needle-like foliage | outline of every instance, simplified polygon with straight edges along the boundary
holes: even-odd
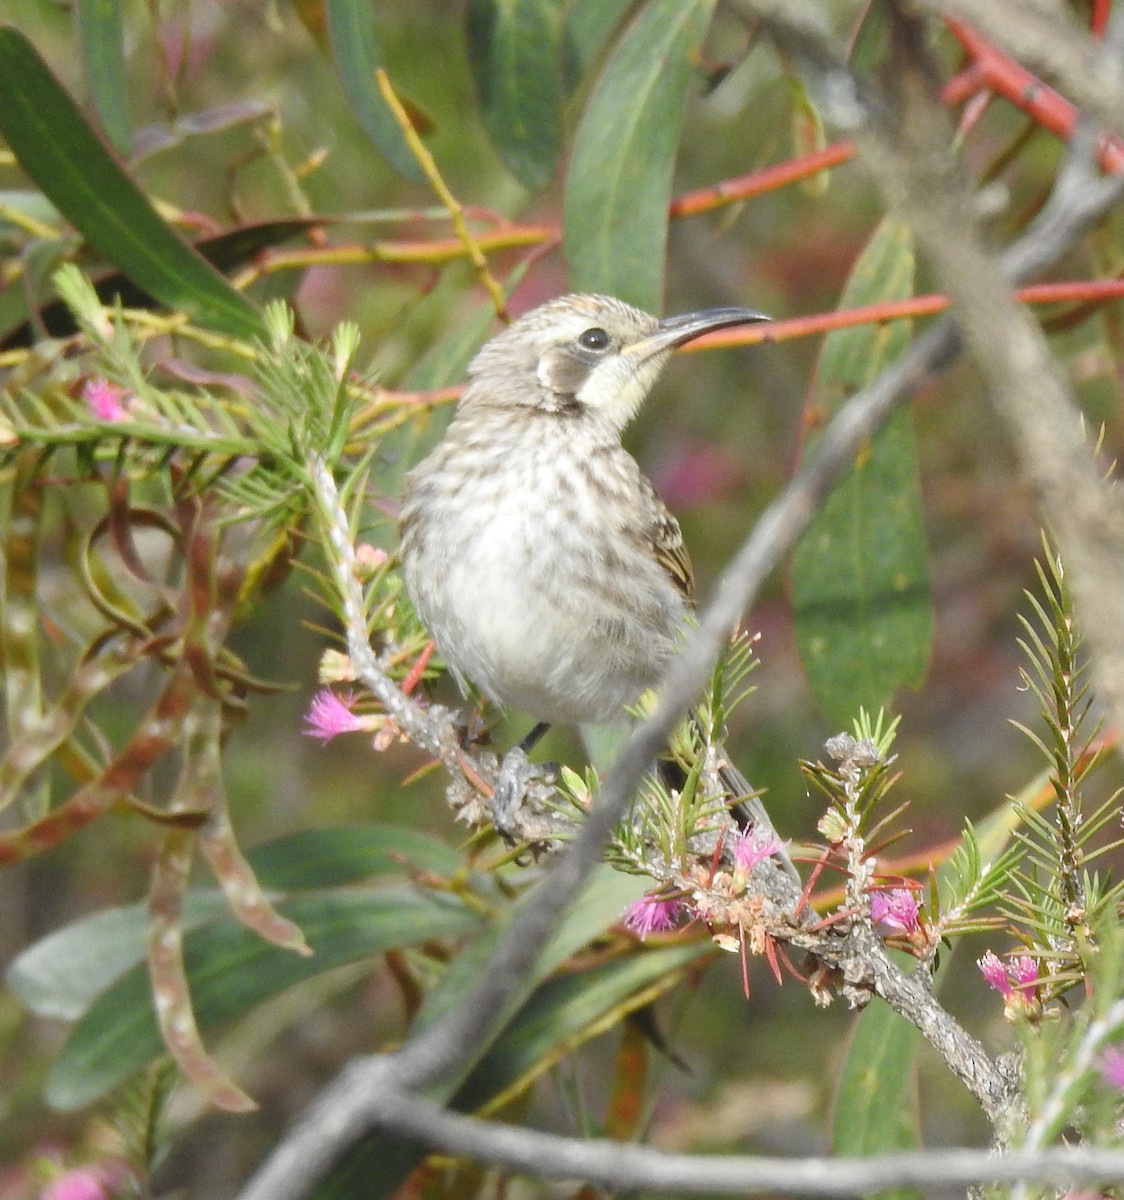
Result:
[[[1030,664],[1021,672],[1024,685],[1039,702],[1044,733],[1016,724],[1040,750],[1047,761],[1054,804],[1047,814],[1019,801],[1016,807],[1024,827],[1015,834],[1023,856],[1004,898],[1003,907],[1027,947],[1048,975],[1051,995],[1087,980],[1102,925],[1118,910],[1124,886],[1109,875],[1089,868],[1121,842],[1105,836],[1120,811],[1120,791],[1115,791],[1096,804],[1086,798],[1087,779],[1105,753],[1099,743],[1100,723],[1093,719],[1087,666],[1060,555],[1044,538],[1044,559],[1036,564],[1041,596],[1026,592],[1032,615],[1019,617],[1025,636],[1019,642]]]

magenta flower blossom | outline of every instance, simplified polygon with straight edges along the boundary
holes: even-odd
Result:
[[[672,929],[677,925],[683,907],[679,901],[653,896],[645,896],[629,905],[623,915],[623,923],[626,928],[638,934],[642,941],[652,932],[662,932]]]
[[[1103,1052],[1100,1060],[1097,1064],[1097,1069],[1106,1083],[1119,1090],[1124,1090],[1124,1046],[1108,1046]]]
[[[743,874],[747,874],[760,864],[783,850],[784,844],[775,835],[767,834],[754,826],[740,831],[734,844],[733,849],[736,870]]]
[[[991,988],[1006,996],[1013,995],[1013,990],[1008,979],[1006,970],[1001,960],[989,949],[976,963],[985,980]]]
[[[306,727],[304,733],[325,743],[344,733],[362,731],[368,727],[363,720],[350,710],[355,701],[354,693],[347,692],[338,695],[325,687],[317,693],[305,718]]]
[[[920,928],[919,915],[921,904],[915,893],[911,889],[898,888],[894,889],[875,891],[871,893],[871,921],[876,926],[880,926],[888,933],[912,934]]]
[[[1038,962],[1026,954],[1010,960],[1007,965],[1008,976],[1011,981],[1023,994],[1028,996],[1033,994],[1033,986],[1039,975]]]
[[[43,1189],[39,1200],[109,1200],[111,1195],[102,1172],[98,1169],[85,1167],[68,1171],[54,1180]]]
[[[1019,997],[1032,1000],[1034,996],[1034,983],[1038,975],[1038,964],[1032,957],[1024,955],[1013,959],[1005,963],[990,950],[979,959],[977,964],[985,980],[992,989],[998,991],[1007,1001]]]
[[[122,402],[125,393],[103,378],[88,379],[83,388],[83,399],[97,419],[108,422],[120,422],[129,420],[129,414]]]

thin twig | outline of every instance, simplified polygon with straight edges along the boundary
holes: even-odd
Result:
[[[394,116],[412,153],[439,197],[449,211],[456,233],[465,246],[479,278],[491,297],[497,316],[507,320],[506,299],[502,287],[492,274],[482,250],[467,224],[463,207],[444,181],[431,154],[421,141],[404,107],[394,91],[385,69],[379,67],[375,72],[376,82],[381,94]]]

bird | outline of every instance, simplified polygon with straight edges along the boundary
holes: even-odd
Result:
[[[454,416],[436,447],[408,473],[400,517],[400,557],[406,591],[442,658],[464,688],[469,681],[500,707],[519,709],[537,722],[522,745],[526,751],[549,725],[617,724],[645,691],[657,684],[681,642],[695,600],[693,571],[678,523],[621,439],[676,348],[713,330],[767,321],[767,314],[746,307],[716,307],[660,319],[611,295],[566,294],[530,310],[482,346],[471,363]]]

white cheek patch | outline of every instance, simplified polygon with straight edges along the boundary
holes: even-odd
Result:
[[[577,394],[577,399],[592,411],[597,411],[618,428],[623,428],[637,412],[663,366],[663,361],[651,358],[637,362],[624,354],[606,362],[594,370]]]

